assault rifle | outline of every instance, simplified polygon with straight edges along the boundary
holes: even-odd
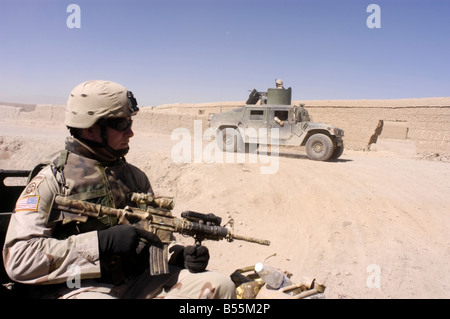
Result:
[[[161,239],[164,244],[162,248],[155,245],[150,245],[150,274],[153,275],[168,273],[168,253],[167,244],[169,240],[168,234],[176,233],[193,237],[196,245],[201,245],[202,240],[220,240],[225,239],[230,242],[234,240],[240,240],[269,246],[270,242],[266,240],[243,236],[235,234],[232,229],[220,226],[221,218],[213,214],[204,214],[191,211],[186,211],[181,214],[182,219],[172,216],[171,211],[174,206],[172,197],[155,197],[150,194],[136,193],[131,193],[130,196],[131,201],[136,202],[139,207],[146,207],[143,209],[128,206],[122,209],[117,209],[96,204],[59,195],[55,196],[52,207],[53,216],[52,221],[60,220],[64,223],[72,221],[84,222],[90,217],[97,218],[103,216],[109,216],[117,218],[119,224],[133,224],[150,232],[157,234]]]

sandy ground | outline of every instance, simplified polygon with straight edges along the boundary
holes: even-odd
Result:
[[[127,159],[147,173],[157,194],[176,197],[175,216],[186,210],[217,214],[225,222],[233,218],[235,233],[271,240],[270,247],[239,241],[204,241],[211,254],[209,269],[230,274],[236,269],[264,261],[293,274],[293,281],[299,281],[304,277],[315,278],[326,285],[326,298],[450,298],[450,163],[418,159],[408,154],[403,155],[378,150],[367,152],[346,150],[339,160],[332,162],[315,162],[307,159],[303,148],[279,149],[279,155],[248,154],[243,158],[227,158],[222,154],[212,159],[208,157],[208,141],[198,148],[193,147],[191,156],[180,160],[180,140],[171,140],[170,136],[136,132]],[[63,147],[66,131],[58,128],[28,127],[15,126],[5,121],[0,121],[0,169],[28,169]],[[193,243],[191,238],[179,238],[186,243]]]

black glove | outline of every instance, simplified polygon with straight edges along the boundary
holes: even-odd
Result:
[[[101,255],[109,255],[132,256],[136,254],[136,249],[139,243],[139,238],[142,238],[148,241],[149,245],[154,244],[161,244],[160,239],[154,234],[130,225],[118,225],[104,230],[98,231],[99,250]]]
[[[192,273],[197,273],[202,272],[206,269],[210,257],[209,252],[207,247],[203,246],[186,246],[183,253],[184,259],[184,266]]]

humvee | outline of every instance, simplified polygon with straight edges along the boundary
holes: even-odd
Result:
[[[258,92],[255,88],[250,94],[245,106],[231,110],[211,115],[209,122],[210,127],[215,130],[217,143],[220,149],[227,152],[244,152],[249,149],[249,145],[256,145],[255,149],[260,145],[305,146],[308,159],[319,161],[335,160],[342,155],[344,148],[343,138],[344,130],[331,125],[320,123],[310,122],[310,118],[304,104],[297,105],[291,105],[292,89],[269,88],[266,92]]]

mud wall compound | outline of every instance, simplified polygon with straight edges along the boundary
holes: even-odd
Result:
[[[431,98],[429,99],[381,100],[317,101],[294,101],[295,106],[303,102],[310,115],[311,121],[321,122],[336,126],[345,130],[344,142],[347,149],[360,150],[368,150],[381,141],[393,141],[415,145],[415,153],[435,153],[443,155],[450,155],[450,98]],[[162,107],[143,107],[134,122],[134,128],[136,132],[171,134],[175,128],[184,128],[193,131],[194,120],[201,120],[203,129],[206,130],[208,124],[207,120],[210,114],[242,106],[245,102],[228,102],[224,103],[186,104],[166,105]],[[10,124],[39,127],[53,127],[64,128],[64,106],[43,104],[34,106],[11,105],[0,105],[1,118],[0,122],[6,121]]]
[[[316,121],[328,123],[342,128],[346,131],[344,139],[347,148],[358,150],[367,149],[381,139],[411,142],[415,145],[417,153],[429,153],[450,154],[450,106],[413,106],[381,107],[351,106],[353,107],[337,106],[332,107],[324,106],[312,106],[307,108],[312,121]]]

